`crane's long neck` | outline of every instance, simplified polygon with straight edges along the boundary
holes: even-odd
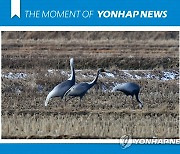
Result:
[[[98,79],[99,75],[100,72],[98,71],[96,76],[94,80],[88,84],[91,86],[91,87],[95,85]]]
[[[75,84],[75,72],[73,64],[69,64],[71,65],[71,75],[69,79],[67,80],[70,80],[74,82]]]
[[[47,106],[49,101],[54,95],[54,91],[52,90],[47,96],[45,103],[45,106]]]
[[[138,95],[134,95],[136,96],[136,99],[139,103],[140,108],[144,107],[143,106],[143,104],[139,99]]]

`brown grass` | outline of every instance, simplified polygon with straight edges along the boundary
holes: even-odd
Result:
[[[178,40],[179,36],[179,33],[177,32],[170,32],[172,31],[166,32],[162,31],[156,32],[150,31],[142,32],[136,31],[132,32],[126,31],[119,32],[113,31],[98,32],[97,30],[96,32],[92,31],[80,32],[82,31],[72,32],[61,32],[56,31],[52,32],[42,31],[36,32],[38,31],[30,31],[22,32],[24,31],[13,32],[9,31],[11,32],[2,32],[2,36],[4,40],[17,39],[22,39],[27,40],[31,39],[35,40],[44,39],[52,39],[59,40],[57,39],[70,40],[81,40],[79,39],[88,40],[96,40],[94,41],[101,40],[129,40],[127,41],[136,40]]]
[[[2,122],[2,130],[3,138],[48,138],[48,136],[52,138],[119,138],[125,134],[129,134],[135,138],[150,138],[154,137],[161,138],[177,138],[178,130],[178,120],[177,115],[172,113],[162,114],[151,113],[147,114],[143,113],[139,110],[134,113],[118,112],[96,112],[96,113],[84,111],[80,112],[53,113],[50,115],[47,113],[42,113],[44,114],[38,112],[33,114],[28,113],[22,114],[17,115],[12,113],[12,115],[7,114],[3,115]]]
[[[82,103],[79,105],[79,99],[74,99],[68,102],[63,101],[59,98],[55,98],[50,101],[48,107],[44,107],[44,102],[47,94],[58,82],[66,78],[58,73],[54,75],[41,77],[37,72],[34,78],[30,77],[24,80],[20,79],[9,81],[9,79],[3,79],[2,108],[2,137],[5,138],[118,138],[125,134],[131,134],[133,138],[149,138],[153,137],[164,138],[177,138],[179,129],[178,124],[179,116],[178,112],[179,110],[178,106],[179,94],[177,80],[164,82],[156,80],[137,80],[133,82],[139,83],[142,87],[140,95],[140,99],[144,102],[144,107],[141,111],[137,106],[135,111],[133,110],[130,96],[126,98],[124,94],[120,93],[102,92],[100,88],[104,82],[108,86],[112,86],[113,79],[100,79],[97,85],[89,91],[89,92],[83,99]],[[38,92],[37,87],[40,84],[46,87],[42,92]],[[16,89],[17,87],[21,88],[21,93],[16,93]],[[86,81],[81,78],[77,78],[78,82]],[[120,79],[116,81],[121,82],[124,80]]]
[[[81,37],[80,39],[77,39],[77,32],[64,32],[55,33],[51,32],[47,33],[39,32],[4,32],[2,35],[2,68],[21,69],[37,69],[42,68],[49,69],[47,68],[66,69],[69,65],[69,57],[73,56],[76,60],[76,69],[96,69],[100,67],[122,69],[149,69],[160,68],[164,69],[173,68],[178,68],[179,66],[178,55],[179,57],[178,46],[179,48],[178,39],[178,32],[142,32],[119,32],[106,32],[106,36],[104,32],[79,32]],[[98,35],[96,39],[91,39],[90,35]],[[155,39],[157,35],[161,36],[163,38],[157,37],[160,39]],[[40,39],[36,40],[35,38],[35,34]],[[33,38],[28,36],[30,35],[34,36],[34,40]],[[46,37],[40,38],[46,34]],[[69,40],[68,38],[69,34],[71,36]],[[97,39],[99,35],[102,38]],[[107,36],[111,34],[111,38]],[[17,39],[11,39],[15,37],[15,35]],[[128,36],[132,36],[131,40]],[[52,38],[53,35],[56,39]],[[136,39],[137,35],[139,39]],[[58,35],[55,37],[54,35]],[[125,39],[125,35],[127,39]]]

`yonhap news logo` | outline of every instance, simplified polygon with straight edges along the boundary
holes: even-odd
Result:
[[[97,13],[98,13],[98,17],[101,18],[151,18],[149,19],[154,18],[167,18],[168,14],[168,11],[166,10],[134,10],[136,11],[128,10],[117,10],[119,11],[111,10],[98,10]]]
[[[120,139],[120,144],[122,149],[126,149],[132,145],[133,144],[180,144],[180,139],[133,139],[132,140],[131,135],[123,135]]]
[[[132,142],[130,141],[131,137],[130,135],[124,135],[120,138],[120,142],[122,149],[125,149],[131,146]]]

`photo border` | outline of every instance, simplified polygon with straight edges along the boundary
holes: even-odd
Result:
[[[1,35],[2,31],[178,31],[179,33],[179,52],[180,50],[180,26],[133,26],[1,26],[0,29],[0,50],[1,52],[1,48],[2,36]],[[121,139],[3,139],[1,138],[2,136],[1,132],[2,128],[1,121],[0,119],[0,124],[1,128],[0,133],[0,143],[121,143],[120,140]],[[179,104],[179,139],[175,139],[179,141],[180,137],[180,101]],[[0,101],[0,115],[1,113],[1,100]],[[1,58],[0,60],[0,70],[1,68]],[[179,90],[180,88],[180,78],[179,80]],[[130,143],[133,143],[133,140],[130,140]],[[180,55],[179,57],[179,64],[180,62]],[[179,96],[179,101],[180,99],[180,94]],[[162,140],[167,140],[166,138]],[[0,93],[0,97],[1,99],[1,94]],[[179,70],[180,72],[180,68],[179,66]],[[1,85],[1,81],[0,79],[0,83]],[[170,142],[170,139],[167,139],[169,140]]]

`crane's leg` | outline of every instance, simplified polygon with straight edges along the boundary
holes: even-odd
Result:
[[[79,103],[78,105],[81,109],[82,105],[81,107],[82,103],[81,105],[82,101],[82,97],[80,96]]]

